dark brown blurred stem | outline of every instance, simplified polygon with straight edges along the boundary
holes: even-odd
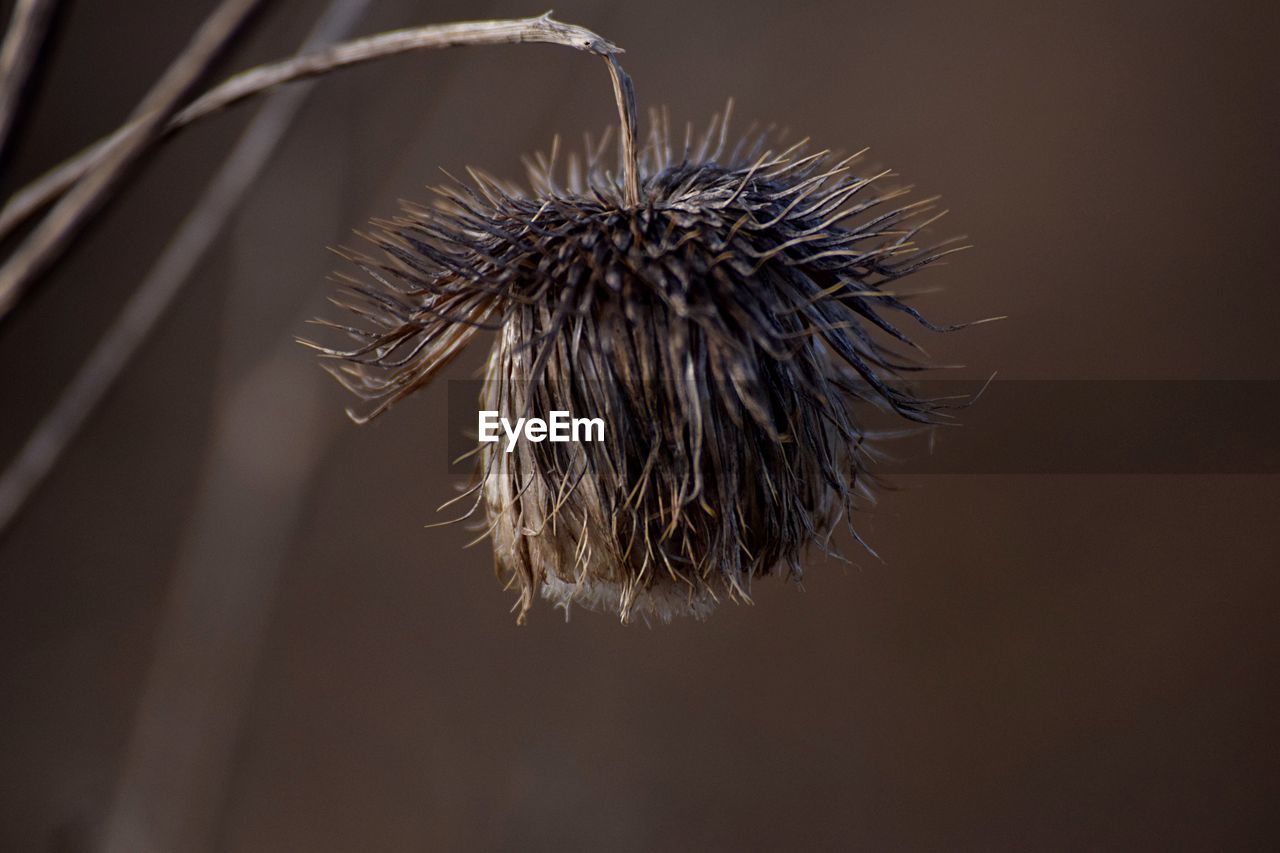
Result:
[[[56,259],[107,198],[126,172],[162,133],[167,121],[179,108],[186,97],[259,5],[262,0],[224,0],[197,30],[192,40],[135,109],[131,119],[134,129],[125,140],[88,166],[87,173],[60,201],[0,268],[0,320],[8,313],[32,281]]]
[[[638,202],[635,139],[635,105],[633,84],[616,59],[622,49],[587,29],[556,21],[548,15],[525,19],[457,23],[400,30],[359,39],[239,73],[191,103],[169,120],[163,131],[164,136],[239,101],[288,82],[406,52],[464,45],[507,44],[538,42],[568,46],[604,57],[609,66],[622,127],[625,197],[630,205]],[[0,240],[40,208],[64,192],[101,159],[136,135],[137,127],[128,124],[51,171],[14,195],[0,212]]]
[[[0,162],[3,157],[8,139],[35,59],[42,45],[56,3],[52,0],[18,0],[13,9],[9,27],[6,31],[3,44],[0,48]]]
[[[174,563],[146,677],[121,756],[111,803],[95,850],[105,853],[216,850],[220,817],[235,764],[236,749],[283,562],[306,501],[308,481],[337,428],[335,419],[323,417],[318,377],[292,357],[293,341],[284,337],[246,373],[232,367],[242,353],[242,346],[225,345],[213,394],[212,429],[203,473]],[[258,177],[314,87],[305,83],[267,98],[188,218],[47,421],[61,412],[80,413],[95,403],[186,280],[242,198],[257,184]],[[350,34],[374,0],[331,0],[300,49],[316,50]],[[260,303],[251,294],[262,285],[260,273],[233,277],[223,323],[228,330],[249,328]]]
[[[280,92],[268,100],[246,128],[220,168],[121,311],[56,402],[0,476],[0,537],[57,463],[76,434],[162,318],[180,290],[260,174],[314,85],[309,83]],[[303,52],[325,45],[349,33],[371,0],[334,0],[335,9],[322,18],[314,33],[302,46]]]

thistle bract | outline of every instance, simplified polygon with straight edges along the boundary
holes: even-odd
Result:
[[[664,132],[653,133],[640,158],[640,202],[625,204],[619,180],[603,164],[604,141],[557,171],[554,154],[531,164],[527,191],[472,171],[472,181],[439,188],[437,204],[406,207],[404,217],[375,223],[376,255],[347,254],[364,275],[347,281],[341,303],[358,317],[352,324],[336,325],[358,341],[351,349],[325,348],[325,357],[342,359],[334,374],[371,405],[358,419],[369,419],[424,384],[477,335],[492,338],[480,408],[515,417],[565,410],[606,420],[603,442],[482,444],[478,453],[475,507],[483,509],[501,578],[518,592],[521,619],[539,594],[556,603],[666,619],[676,614],[706,615],[721,599],[748,600],[754,579],[775,573],[799,580],[806,550],[827,547],[832,530],[868,497],[874,451],[861,408],[874,405],[916,422],[930,422],[936,407],[895,379],[919,367],[899,318],[937,330],[887,286],[953,248],[916,246],[915,236],[930,220],[931,200],[904,205],[889,203],[902,194],[877,190],[882,174],[858,176],[852,159],[775,143],[769,135],[749,136],[730,149],[722,120],[698,142],[674,147]]]

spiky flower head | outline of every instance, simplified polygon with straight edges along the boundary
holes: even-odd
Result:
[[[324,356],[343,360],[334,375],[372,406],[356,419],[369,419],[423,385],[478,335],[493,333],[480,406],[511,419],[558,410],[605,419],[605,441],[596,443],[520,442],[510,454],[502,444],[481,444],[474,489],[493,543],[499,576],[518,591],[521,620],[539,594],[556,603],[666,619],[681,612],[703,617],[722,599],[749,600],[754,579],[775,573],[799,580],[806,550],[826,547],[834,527],[868,497],[873,453],[862,408],[873,404],[914,422],[930,421],[935,407],[894,379],[921,366],[900,352],[911,345],[894,315],[937,330],[886,286],[954,248],[918,248],[913,239],[930,218],[931,201],[892,205],[900,193],[877,191],[880,174],[858,176],[850,159],[774,143],[770,134],[750,135],[731,149],[726,145],[727,114],[698,142],[674,149],[665,131],[654,131],[639,159],[639,204],[626,204],[622,182],[604,167],[604,140],[558,177],[554,154],[530,164],[531,189],[519,189],[473,171],[472,182],[438,188],[439,201],[430,207],[407,206],[403,218],[375,222],[377,255],[347,254],[365,276],[347,281],[341,303],[358,317],[356,325],[337,325],[359,342],[351,349],[322,348]]]

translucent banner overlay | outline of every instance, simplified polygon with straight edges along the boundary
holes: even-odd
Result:
[[[990,382],[974,404],[949,411],[955,424],[921,429],[913,434],[880,442],[877,446],[891,457],[877,468],[882,474],[1280,474],[1280,381],[1236,380],[1011,380]],[[456,459],[475,449],[481,380],[453,380],[448,383],[449,448],[441,463],[452,475],[470,472],[474,456],[455,464]],[[983,388],[983,382],[936,380],[911,384],[919,397],[944,398],[973,394]],[[867,406],[859,407],[868,430],[902,429],[912,424]],[[609,430],[608,413],[572,411],[574,417],[604,417]],[[545,419],[549,412],[531,412]]]

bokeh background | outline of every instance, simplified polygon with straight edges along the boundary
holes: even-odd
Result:
[[[603,615],[538,608],[517,628],[484,546],[462,527],[424,528],[458,483],[445,472],[445,388],[424,392],[365,429],[344,420],[342,392],[292,340],[324,306],[333,243],[470,163],[515,179],[522,154],[608,126],[615,112],[599,60],[554,46],[511,46],[423,53],[329,75],[315,90],[278,152],[137,361],[0,543],[0,849],[17,851],[824,850],[1274,849],[1277,842],[1279,478],[1272,474],[905,475],[859,523],[884,562],[846,546],[852,565],[815,560],[803,590],[763,582],[754,607],[725,607],[706,623],[622,627]],[[734,95],[739,124],[777,122],[825,147],[861,149],[952,209],[946,229],[969,234],[978,248],[920,276],[929,315],[950,322],[1006,313],[1011,319],[924,341],[938,361],[964,361],[968,376],[1042,380],[1279,380],[1276,228],[1280,218],[1280,11],[1274,3],[1131,2],[1011,3],[561,2],[555,12],[621,44],[643,108],[666,103],[675,122],[703,122]],[[0,459],[10,459],[118,311],[253,113],[251,104],[207,121],[166,145],[0,332]],[[77,0],[66,7],[1,187],[7,193],[117,126],[214,4]],[[272,2],[215,76],[291,53],[324,7],[320,1]],[[378,0],[357,31],[545,11],[516,3]],[[474,374],[478,349],[449,371],[456,380]]]

